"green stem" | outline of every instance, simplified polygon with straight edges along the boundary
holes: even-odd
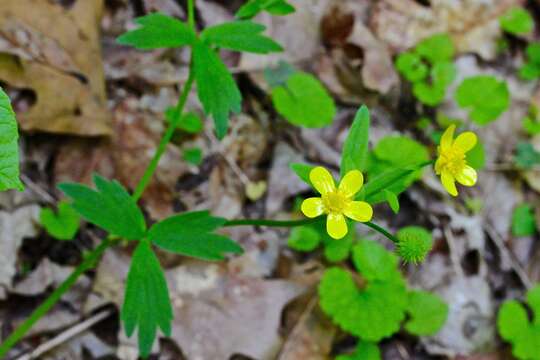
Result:
[[[292,220],[283,221],[281,220],[257,219],[246,219],[230,220],[225,223],[222,227],[245,226],[257,226],[280,227],[293,227],[311,224],[319,220],[319,218],[312,219]]]
[[[367,226],[380,233],[396,244],[400,241],[393,235],[385,229],[382,227],[372,222],[364,222],[363,224]]]
[[[188,24],[194,31],[196,30],[195,25],[195,11],[194,1],[196,0],[188,0]]]
[[[0,347],[0,358],[4,358],[8,351],[20,340],[21,340],[34,324],[46,314],[77,281],[78,277],[86,271],[93,268],[105,250],[114,243],[110,238],[107,238],[97,246],[93,251],[89,253],[83,261],[58,288],[56,288],[42,304],[34,310],[30,316],[4,341]]]
[[[175,115],[169,125],[158,146],[154,155],[146,169],[133,194],[133,199],[137,202],[140,198],[148,185],[157,167],[162,156],[166,150],[167,146],[171,139],[181,119],[183,110],[187,100],[190,91],[194,81],[194,73],[190,67],[189,76],[184,86],[175,110]]]

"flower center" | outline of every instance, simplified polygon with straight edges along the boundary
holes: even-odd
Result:
[[[344,210],[347,205],[351,200],[338,191],[334,191],[321,196],[322,198],[323,204],[327,213],[337,213],[341,214]]]
[[[442,169],[447,171],[451,173],[451,174],[455,176],[461,173],[466,166],[466,157],[464,152],[459,149],[455,148],[450,148],[440,154],[441,165],[440,165]]]

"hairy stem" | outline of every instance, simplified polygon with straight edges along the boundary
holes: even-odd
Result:
[[[55,289],[43,303],[33,311],[31,315],[4,341],[0,347],[0,358],[4,358],[7,353],[30,329],[33,325],[47,313],[76,282],[79,276],[83,274],[86,271],[93,268],[106,249],[114,243],[109,236],[96,247],[93,251],[89,253],[83,261],[69,276],[59,287]]]

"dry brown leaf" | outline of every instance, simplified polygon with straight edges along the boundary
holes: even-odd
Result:
[[[520,0],[465,0],[461,1],[449,0],[431,0],[429,6],[423,6],[419,2],[411,0],[383,0],[376,3],[371,19],[371,26],[377,37],[386,42],[394,52],[401,52],[413,47],[421,40],[437,33],[446,32],[453,38],[458,52],[462,53],[473,52],[486,59],[493,59],[496,54],[496,41],[501,35],[499,24],[499,17],[511,7],[524,2]]]
[[[26,111],[19,114],[18,119],[23,130],[75,134],[85,136],[110,135],[110,117],[106,109],[106,100],[105,87],[100,50],[99,23],[103,4],[102,0],[77,0],[70,9],[44,1],[20,0],[4,0],[0,9],[0,79],[12,87],[20,89],[30,89],[35,92],[36,102]]]

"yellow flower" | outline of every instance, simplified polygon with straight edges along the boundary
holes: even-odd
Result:
[[[353,201],[353,197],[361,188],[363,184],[363,177],[361,172],[357,170],[350,171],[343,177],[337,189],[334,180],[328,170],[322,167],[316,167],[310,171],[309,177],[314,187],[321,195],[321,197],[314,197],[304,200],[300,209],[306,217],[313,218],[324,214],[328,214],[326,226],[328,234],[335,239],[343,238],[347,234],[348,230],[347,223],[345,217],[361,222],[367,222],[372,218],[373,212],[372,208],[368,203],[360,201]]]
[[[461,134],[454,140],[455,125],[451,125],[444,133],[441,139],[438,149],[438,158],[435,164],[435,170],[436,174],[441,176],[441,181],[446,190],[453,196],[457,196],[458,192],[456,188],[455,181],[465,186],[474,186],[477,180],[477,173],[471,166],[467,165],[466,157],[466,153],[472,149],[477,144],[477,136],[472,132],[465,132]]]

